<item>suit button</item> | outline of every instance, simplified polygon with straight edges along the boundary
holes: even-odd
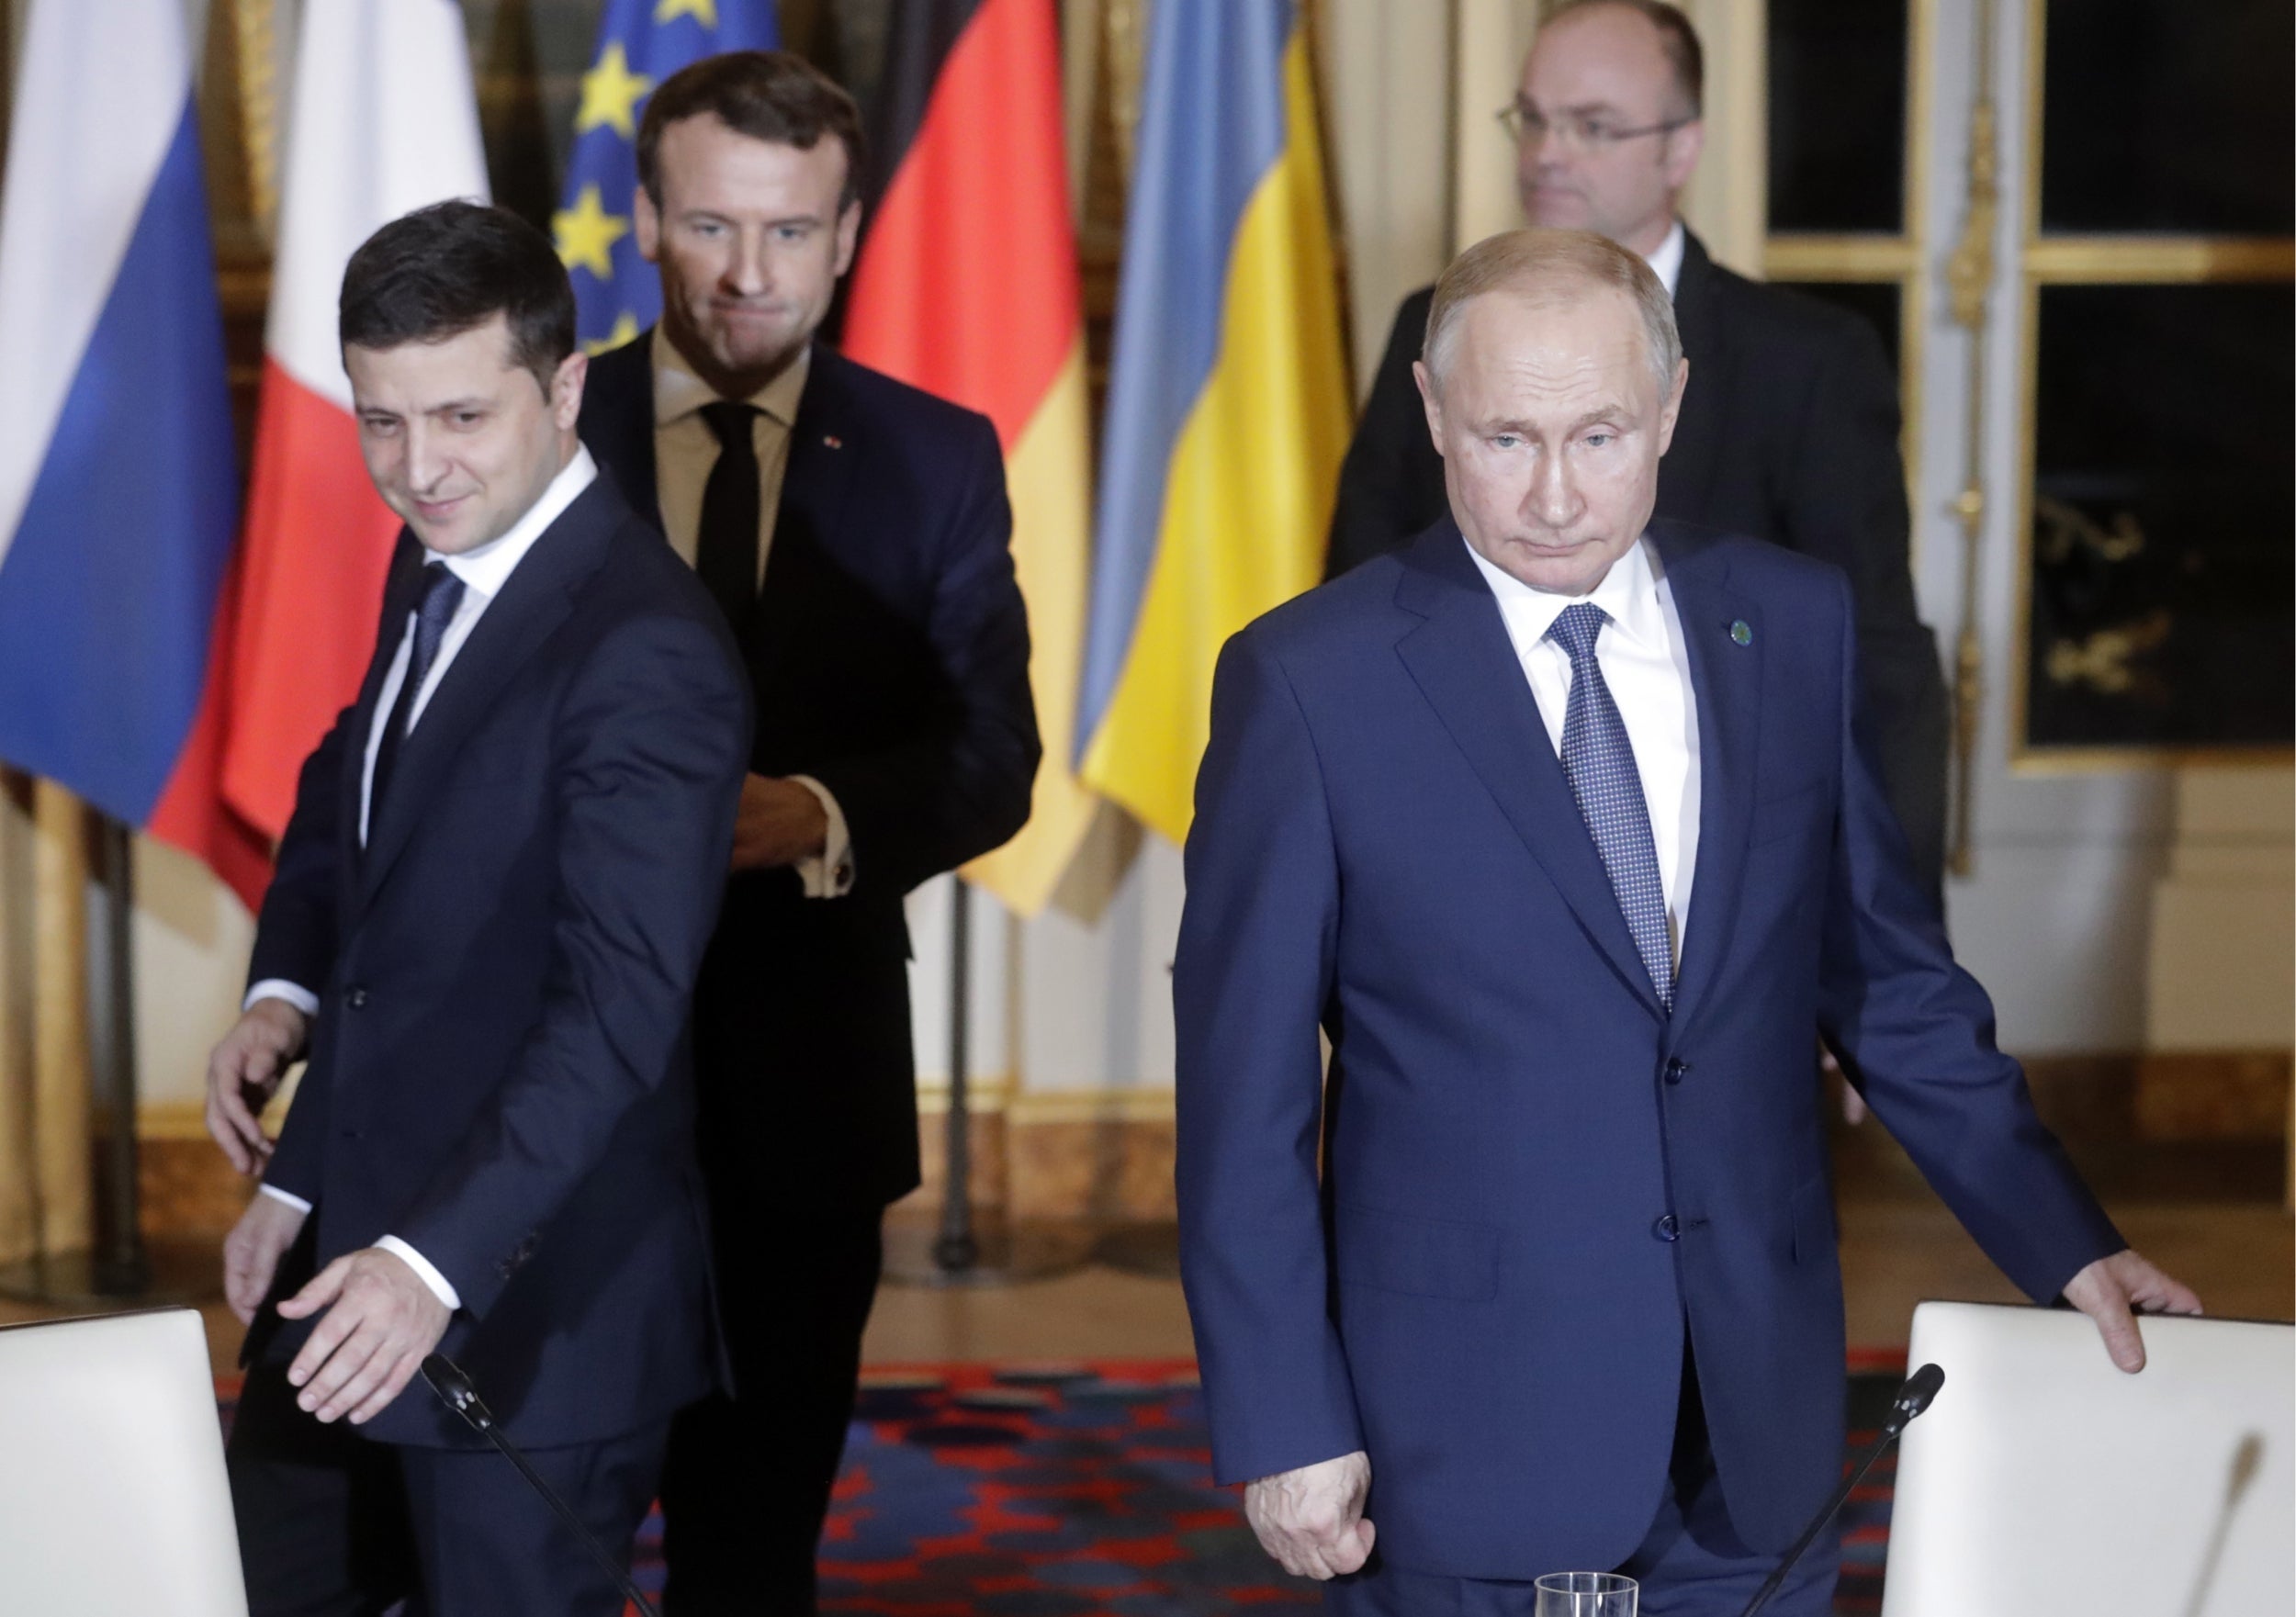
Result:
[[[1672,1242],[1678,1241],[1680,1230],[1679,1222],[1675,1215],[1669,1213],[1659,1218],[1651,1229],[1655,1238],[1663,1242]]]
[[[361,986],[352,986],[345,994],[345,1005],[352,1009],[362,1009],[366,1007],[369,999],[368,991]]]
[[[1690,1064],[1678,1057],[1669,1059],[1664,1069],[1664,1081],[1670,1084],[1679,1084],[1690,1070]]]

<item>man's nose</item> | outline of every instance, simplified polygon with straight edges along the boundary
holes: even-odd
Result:
[[[408,488],[419,494],[433,491],[443,483],[450,466],[443,439],[424,423],[417,422],[409,427],[403,441],[403,473]]]
[[[761,296],[770,291],[771,279],[764,233],[741,232],[736,239],[726,270],[725,282],[727,290],[737,296],[747,298]]]
[[[1567,529],[1581,513],[1584,505],[1566,454],[1542,455],[1535,467],[1525,502],[1525,514],[1535,522],[1551,529]]]

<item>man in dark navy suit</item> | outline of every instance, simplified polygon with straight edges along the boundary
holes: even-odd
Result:
[[[247,1380],[227,1456],[254,1612],[377,1611],[408,1592],[426,1611],[618,1614],[623,1597],[518,1473],[410,1378],[434,1348],[467,1368],[509,1432],[601,1541],[625,1555],[658,1480],[671,1413],[714,1384],[704,1211],[693,1151],[688,1007],[718,902],[748,742],[748,705],[733,646],[709,598],[602,476],[575,433],[587,362],[575,351],[573,294],[547,239],[505,211],[446,202],[387,225],[355,254],[344,275],[340,325],[363,454],[377,490],[407,523],[391,563],[376,648],[360,692],[307,762],[259,924],[246,1014],[210,1062],[209,1120],[219,1144],[264,1186],[226,1244],[227,1295],[250,1329]],[[274,1152],[253,1116],[298,1051],[310,1060]]]
[[[1652,522],[1659,465],[1696,370],[1683,362],[1665,288],[1639,257],[1593,232],[1516,231],[1472,248],[1438,282],[1419,384],[1453,512],[1418,539],[1247,626],[1222,652],[1191,838],[1176,978],[1181,1252],[1221,1481],[1241,1482],[1262,1544],[1346,1613],[1528,1612],[1531,1578],[1554,1570],[1620,1568],[1642,1580],[1648,1613],[1736,1613],[1838,1479],[1842,1447],[1843,1322],[1823,1122],[1807,1052],[1813,1026],[1854,1057],[1868,1099],[1983,1247],[2027,1293],[2089,1311],[2123,1369],[2143,1364],[2132,1308],[2198,1309],[2192,1295],[2128,1250],[2033,1113],[2020,1068],[1995,1050],[1985,994],[1953,961],[1863,746],[1851,590],[1839,569],[1772,545]],[[1836,1552],[1821,1545],[1771,1610],[1809,1617],[1829,1611]]]
[[[1643,255],[1672,295],[1683,345],[1697,372],[1659,479],[1659,515],[1773,541],[1840,566],[1851,578],[1884,789],[1908,836],[1919,878],[1933,892],[1942,891],[1948,705],[1934,635],[1919,619],[1909,567],[1909,526],[1896,382],[1872,328],[1851,312],[1798,293],[1748,279],[1715,263],[1677,215],[1679,197],[1696,165],[1704,136],[1702,47],[1689,19],[1667,0],[1573,0],[1542,23],[1505,119],[1517,142],[1517,180],[1525,220],[1535,227],[1593,229]],[[1403,300],[1342,471],[1333,522],[1327,577],[1405,545],[1446,511],[1443,464],[1427,440],[1412,369],[1421,352],[1432,287]]]
[[[917,884],[1004,843],[1025,821],[1039,754],[1000,448],[989,421],[850,362],[815,339],[853,253],[861,216],[860,121],[845,93],[794,55],[747,51],[703,60],[665,81],[649,99],[638,136],[637,240],[661,274],[660,325],[594,364],[580,425],[585,440],[716,596],[747,659],[759,717],[726,901],[696,1001],[697,1073],[734,1397],[708,1400],[677,1422],[665,1482],[667,1605],[673,1613],[812,1611],[816,1549],[857,1389],[861,1337],[879,1278],[883,1209],[919,1183],[903,899]]]

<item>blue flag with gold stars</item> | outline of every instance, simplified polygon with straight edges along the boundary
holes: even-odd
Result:
[[[606,0],[592,65],[583,76],[562,207],[553,219],[557,247],[572,280],[578,305],[578,338],[591,353],[627,342],[658,318],[661,302],[656,271],[640,255],[634,232],[633,203],[637,183],[635,146],[640,107],[655,84],[699,58],[737,50],[774,48],[779,42],[774,0]]]

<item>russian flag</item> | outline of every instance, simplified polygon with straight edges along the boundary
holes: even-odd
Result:
[[[264,850],[211,814],[215,724],[201,707],[235,521],[234,446],[187,41],[180,0],[36,0],[24,48],[0,208],[0,758],[65,785],[115,818],[182,842],[235,881],[261,880]]]
[[[453,197],[487,198],[488,187],[463,16],[454,0],[310,0],[302,11],[237,609],[236,639],[227,670],[230,724],[222,788],[235,813],[275,837],[286,827],[301,764],[355,691],[372,647],[388,556],[400,523],[374,490],[365,470],[338,341],[337,308],[342,277],[351,253],[377,228],[417,208]]]

